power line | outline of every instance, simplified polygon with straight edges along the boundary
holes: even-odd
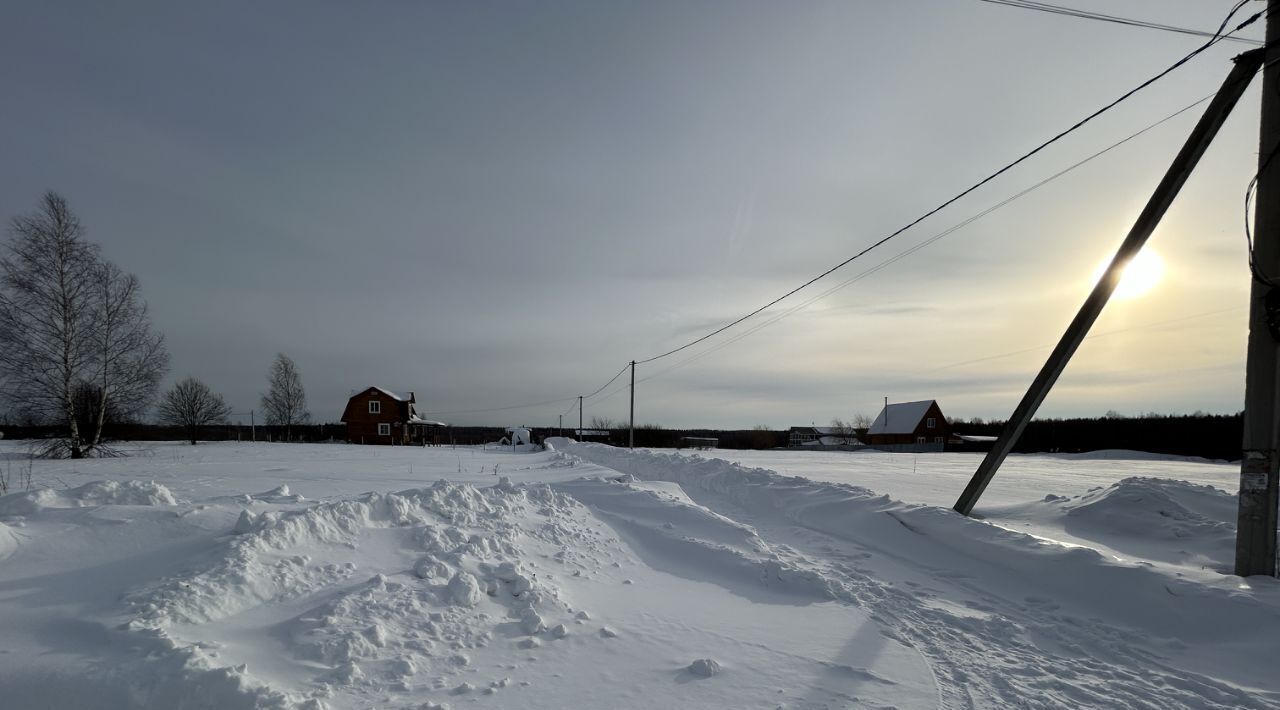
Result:
[[[1159,30],[1201,37],[1214,37],[1216,34],[1205,31],[1146,21],[1089,11],[1030,0],[980,0],[984,2],[1084,19],[1096,20],[1135,27]],[[1262,41],[1240,37],[1228,36],[1226,40],[1260,46],[1264,44]]]
[[[482,413],[494,412],[546,406],[572,400],[573,402],[565,414],[572,410],[577,405],[579,398],[576,396],[567,398],[562,398],[525,404],[470,410],[456,410],[425,412],[422,414],[431,415],[448,415]],[[617,374],[602,386],[589,395],[585,395],[584,398],[590,398],[602,391],[611,384],[626,371],[629,364],[621,369]]]
[[[704,335],[666,352],[643,360],[636,360],[634,364],[645,364],[670,356],[717,335],[749,319],[813,284],[896,237],[1025,161],[1167,75],[1214,45],[1256,22],[1266,11],[1255,13],[1226,34],[1222,33],[1230,21],[1249,0],[1238,0],[1210,40],[1160,72],[1026,153],[885,237],[761,307]],[[639,380],[643,382],[704,357],[793,313],[819,299],[899,260],[1021,197],[1083,164],[1109,151],[1204,101],[1206,97],[1143,129],[960,223],[791,309],[733,338],[691,358]],[[573,401],[565,415],[584,399],[597,396],[627,370],[627,364],[604,385],[588,395],[493,408],[436,412],[431,414],[462,414],[492,412],[543,406]],[[627,389],[628,385],[606,395],[601,402]]]
[[[1143,330],[1229,313],[1240,313],[1240,308],[1234,307],[1199,313],[1197,314],[1102,332],[1088,336],[1083,340],[1090,340],[1133,331]],[[949,364],[921,371],[920,374],[926,374],[954,368],[1053,348],[1054,344],[1050,344],[1017,350]]]
[[[628,363],[616,374],[607,382],[599,388],[590,394],[583,396],[583,399],[589,399],[600,393],[602,391],[615,381],[630,367],[630,363]]]
[[[446,410],[420,413],[426,415],[449,415],[482,413],[504,411],[519,409],[539,407],[562,403],[571,399],[576,400],[576,397],[571,397],[524,404],[480,409],[464,410]]]
[[[566,416],[576,408],[579,406],[580,402],[576,397],[568,409],[564,410],[566,411],[560,415],[561,417]]]
[[[1264,11],[1260,11],[1244,21],[1226,35],[1221,34],[1229,22],[1249,0],[1239,0],[1224,20],[1210,40],[1158,73],[1046,141],[903,226],[853,255],[760,307],[734,320],[680,346],[646,359],[636,360],[636,364],[646,364],[672,355],[717,335],[747,320],[827,276],[889,241],[1032,157],[1051,145],[1090,122],[1175,70],[1228,36],[1248,26],[1264,15]]]
[[[801,303],[794,306],[707,350],[647,376],[638,381],[645,382],[692,363],[757,332],[762,329],[796,313],[814,303],[928,246],[999,209],[1052,182],[1091,161],[1127,143],[1203,103],[1215,94],[1209,94],[1148,125],[1143,128],[1036,183],[950,227],[924,241],[905,250]]]

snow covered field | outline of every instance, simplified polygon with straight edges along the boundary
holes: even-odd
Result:
[[[0,474],[17,479],[29,466],[36,487],[0,498],[0,699],[11,708],[421,708],[1280,707],[1274,656],[1280,645],[1280,583],[1226,576],[1231,564],[1236,466],[1113,452],[1084,456],[1019,456],[1006,464],[971,521],[947,510],[977,463],[977,456],[824,452],[635,452],[559,440],[549,452],[267,444],[139,445],[128,459],[26,462],[21,441],[0,443]]]

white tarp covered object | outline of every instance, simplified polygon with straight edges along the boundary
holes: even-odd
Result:
[[[521,427],[510,427],[506,429],[508,435],[506,438],[506,444],[513,445],[532,444],[532,437],[529,429]]]

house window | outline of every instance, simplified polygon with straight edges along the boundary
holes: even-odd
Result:
[[[380,414],[380,407],[381,403],[377,400],[370,400],[368,403],[368,413],[373,414]]]
[[[944,441],[943,437],[935,437],[934,439],[934,443],[942,444]]]
[[[919,444],[923,444],[927,443],[927,441],[926,437],[920,436],[922,437],[917,437],[916,443]]]
[[[931,429],[936,428],[936,418],[927,418],[927,428]]]
[[[388,423],[378,423],[378,436],[389,436],[391,433],[391,425]]]

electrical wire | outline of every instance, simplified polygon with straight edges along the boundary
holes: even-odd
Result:
[[[434,416],[464,414],[485,413],[547,406],[560,403],[571,400],[576,400],[576,396],[571,398],[562,398],[531,403],[498,407],[480,409],[464,410],[445,410],[429,412],[421,412],[420,416],[427,415]]]
[[[988,3],[1044,12],[1072,17],[1102,21],[1135,27],[1159,30],[1201,37],[1213,37],[1213,33],[1205,31],[1146,21],[1089,11],[1030,0],[980,0]],[[1225,39],[1232,41],[1260,46],[1264,43],[1258,40],[1233,36]]]
[[[1239,313],[1241,309],[1237,307],[1220,309],[1177,318],[1154,322],[1097,333],[1088,336],[1083,340],[1091,340],[1134,331],[1146,330],[1227,313]],[[920,374],[927,374],[969,365],[1053,348],[1055,344],[1047,344],[983,357],[954,363],[920,371]]]
[[[903,251],[801,303],[796,305],[705,351],[642,378],[638,382],[645,382],[703,358],[793,314],[834,293],[932,244],[966,226],[1050,183],[1084,165],[1127,143],[1181,115],[1212,98],[1216,92],[1199,99],[1090,155],[952,226],[922,242]]]
[[[1239,0],[1207,42],[1158,73],[996,171],[876,242],[768,303],[706,334],[658,355],[628,363],[603,385],[588,395],[517,405],[482,409],[433,412],[428,414],[465,414],[504,411],[550,405],[570,401],[566,414],[585,399],[594,397],[611,385],[631,366],[653,362],[675,354],[717,335],[753,317],[822,279],[898,236],[1042,151],[1162,78],[1221,41],[1235,39],[1232,35],[1249,26],[1265,15],[1265,10],[1255,13],[1224,34],[1226,27],[1248,0]],[[818,300],[926,247],[951,233],[1000,208],[1201,103],[1211,97],[1205,97],[1010,197],[824,292],[706,351],[643,378],[638,382],[644,382],[700,359],[794,313]],[[602,402],[628,389],[631,385],[625,385],[598,400]],[[1011,0],[982,0],[999,4],[1024,6]],[[1256,175],[1246,195],[1246,207],[1256,180]],[[1126,18],[1112,18],[1108,21],[1118,21]]]
[[[1266,11],[1261,11],[1243,21],[1227,35],[1222,34],[1227,25],[1248,0],[1239,0],[1221,24],[1211,39],[1158,73],[1054,136],[964,190],[874,243],[771,301],[740,317],[678,347],[648,358],[636,360],[636,364],[646,364],[673,355],[723,332],[749,319],[842,268],[956,202],[1057,142],[1185,64],[1228,36],[1245,28],[1264,15]]]
[[[601,392],[620,377],[631,365],[628,363],[616,374],[607,382],[599,388],[590,394],[583,396],[583,399],[590,399]]]
[[[564,414],[568,414],[577,404],[580,398],[574,397],[557,399],[525,404],[472,410],[458,410],[427,412],[421,414],[431,416],[448,415],[483,413],[547,406],[568,401],[573,401],[570,407]],[[602,391],[611,384],[627,370],[629,363],[602,386],[589,395],[583,395],[584,399],[590,398]]]
[[[1247,247],[1248,265],[1253,278],[1261,284],[1271,287],[1277,286],[1275,279],[1262,273],[1255,263],[1253,253],[1253,239],[1250,227],[1251,214],[1250,209],[1253,196],[1260,178],[1270,165],[1272,161],[1280,151],[1280,144],[1277,144],[1269,153],[1260,166],[1258,171],[1251,179],[1246,189],[1244,204],[1244,225]]]

